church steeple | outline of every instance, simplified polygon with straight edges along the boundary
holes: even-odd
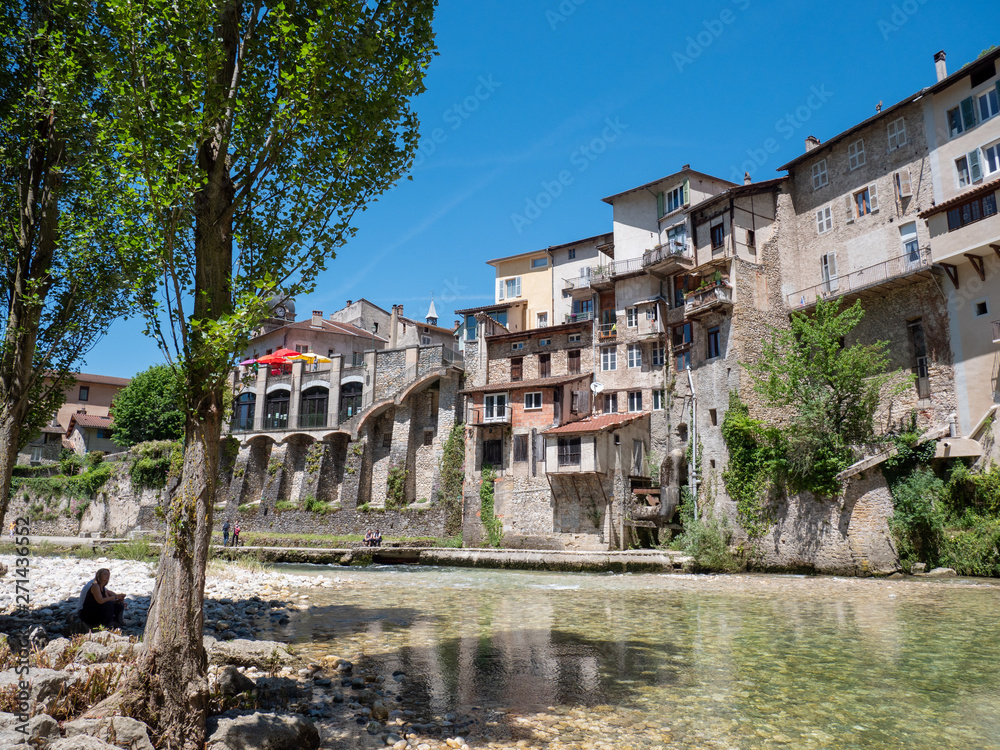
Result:
[[[430,304],[429,309],[426,315],[426,320],[427,324],[436,326],[438,323],[438,316],[434,305],[433,296],[432,296]]]

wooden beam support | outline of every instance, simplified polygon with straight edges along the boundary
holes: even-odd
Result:
[[[998,257],[999,259],[1000,257],[1000,244],[997,244],[991,243],[990,246],[994,251]]]
[[[948,263],[940,263],[940,265],[945,271],[952,282],[956,290],[959,289],[959,283],[958,270],[955,265]]]
[[[985,281],[985,269],[983,257],[968,253],[963,254],[968,258],[982,281]]]

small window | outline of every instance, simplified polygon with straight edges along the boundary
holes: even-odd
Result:
[[[513,438],[513,459],[515,463],[527,462],[528,458],[528,435],[515,435]]]
[[[510,375],[511,381],[520,381],[523,377],[523,358],[521,357],[510,359]]]
[[[984,299],[973,302],[974,316],[979,317],[987,316],[989,313],[988,301]]]
[[[748,248],[753,249],[756,247],[755,236],[755,231],[747,229],[746,232],[746,244]]]
[[[434,431],[432,430],[425,430],[423,434],[423,446],[433,446]]]
[[[904,168],[894,172],[894,184],[897,196],[901,198],[912,196],[912,189],[909,168]]]
[[[877,211],[878,207],[877,193],[875,189],[875,185],[872,184],[854,194],[854,212],[856,217],[859,218]]]
[[[983,167],[986,174],[992,177],[996,175],[1000,170],[1000,140],[983,148],[984,163]]]
[[[725,236],[724,229],[724,224],[720,223],[711,227],[711,241],[712,249],[715,250],[722,248],[724,245]]]
[[[981,182],[983,177],[982,165],[979,148],[972,151],[956,160],[956,168],[958,180],[958,186],[961,188],[976,183]]]
[[[904,118],[899,118],[887,124],[888,146],[888,150],[892,151],[906,144],[907,140],[906,136],[905,123]]]
[[[602,371],[612,371],[617,369],[616,364],[616,359],[617,351],[615,346],[608,346],[601,349],[601,359]]]
[[[536,327],[539,328],[546,327],[549,325],[548,312],[546,311],[537,313],[536,318]]]
[[[532,259],[531,266],[533,268],[540,268],[547,267],[548,263],[548,258],[544,257]]]
[[[717,409],[709,409],[710,422],[712,426],[717,426],[718,423],[717,418]]]
[[[498,466],[502,466],[502,440],[497,439],[495,440],[483,440],[483,454],[482,465]]]
[[[581,463],[581,438],[576,437],[574,438],[558,438],[558,466],[579,466]]]
[[[513,342],[511,345],[511,351],[519,351],[523,350],[524,346],[523,340],[518,342]]]
[[[432,343],[432,338],[429,336],[421,335],[420,340],[422,346],[430,346]]]
[[[638,318],[638,309],[635,307],[626,308],[626,326],[631,328],[637,326]]]
[[[628,394],[628,412],[638,412],[642,410],[642,391],[630,391]]]
[[[543,347],[552,345],[551,344],[551,338],[543,338],[539,340],[539,346]]]
[[[848,151],[849,169],[854,170],[865,165],[865,155],[863,138],[858,140],[848,146]]]
[[[828,184],[828,176],[826,159],[823,159],[812,166],[812,181],[814,190],[818,189]]]
[[[832,229],[832,211],[830,206],[827,206],[816,212],[817,228],[819,234],[824,234]]]
[[[571,249],[569,250],[568,251],[568,260],[574,260],[576,256],[576,251],[575,249]]]
[[[542,392],[532,392],[524,394],[524,410],[537,410],[542,408]]]
[[[1000,101],[998,101],[998,91],[996,87],[983,94],[978,97],[979,107],[979,120],[982,122],[997,115],[1000,110]]]
[[[391,448],[392,438],[392,433],[384,433],[382,437],[382,448]]]
[[[569,334],[568,339],[568,343],[580,343],[582,339],[582,335],[578,333],[576,334]]]
[[[618,412],[618,406],[617,393],[615,392],[603,394],[603,406],[602,410],[604,414],[613,414]]]
[[[80,402],[84,402],[89,401],[89,386],[80,386],[78,399]]]
[[[686,349],[675,354],[675,366],[677,371],[681,372],[689,368],[691,364],[691,353],[690,349]]]
[[[628,367],[631,369],[642,367],[641,347],[639,344],[629,344],[627,348],[627,353]]]
[[[499,296],[500,300],[507,298],[511,298],[520,297],[521,293],[521,278],[518,277],[500,281],[500,292]]]
[[[713,327],[708,329],[707,336],[707,357],[710,359],[715,358],[720,356],[720,327]]]
[[[665,360],[665,346],[661,344],[657,344],[652,347],[651,354],[651,365],[654,367],[663,367]]]
[[[659,389],[657,390],[653,390],[652,395],[652,409],[658,411],[664,409],[664,389]]]

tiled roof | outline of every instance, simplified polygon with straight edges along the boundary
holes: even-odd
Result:
[[[543,434],[569,434],[598,432],[621,427],[631,423],[643,417],[648,416],[649,412],[640,412],[636,413],[617,413],[592,416],[579,421],[569,423],[544,431]]]
[[[1000,178],[996,178],[957,195],[948,200],[933,206],[917,214],[921,218],[927,218],[932,215],[942,212],[973,198],[1000,188]]]
[[[461,394],[488,393],[504,391],[557,386],[591,377],[593,373],[584,373],[573,375],[496,383],[492,383],[482,386],[470,387],[457,392]]]
[[[509,309],[516,301],[507,301],[500,303],[476,307],[456,310],[454,312],[459,315],[473,314],[479,312],[491,312]]]
[[[72,373],[78,384],[93,384],[112,385],[124,387],[130,383],[130,379],[102,375],[98,375],[83,373]]]
[[[591,320],[581,320],[575,322],[529,329],[521,331],[509,332],[488,335],[485,337],[490,342],[512,339],[538,337],[547,337],[554,333],[578,330],[585,324],[590,327]]]
[[[69,430],[71,430],[74,424],[78,425],[82,427],[106,429],[111,428],[113,421],[111,417],[77,413],[72,415],[70,421]]]
[[[453,336],[455,329],[446,328],[406,317],[400,315],[399,320],[403,323],[417,327],[430,329],[437,332]]]
[[[313,327],[311,317],[300,321],[286,325],[255,337],[251,341],[272,335],[278,331],[291,329],[298,330],[308,330],[321,331],[326,333],[341,334],[372,339],[373,333],[349,323],[335,322],[322,318],[320,327]],[[388,342],[386,338],[378,334],[374,334],[375,339],[382,342]]]

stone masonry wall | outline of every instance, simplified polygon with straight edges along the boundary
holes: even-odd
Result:
[[[412,509],[397,511],[371,510],[366,512],[346,508],[324,514],[290,510],[273,513],[263,516],[259,509],[250,506],[244,508],[238,515],[243,532],[255,532],[280,534],[303,533],[337,536],[344,535],[363,535],[366,530],[378,527],[384,536],[444,536],[445,512],[442,506],[435,506],[425,509]]]

